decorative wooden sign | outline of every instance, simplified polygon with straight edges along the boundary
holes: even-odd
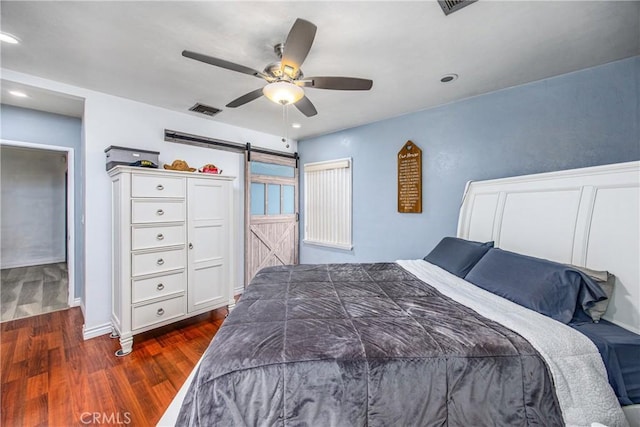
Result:
[[[397,163],[398,197],[398,212],[403,213],[422,213],[422,151],[412,141],[408,141],[398,153]]]

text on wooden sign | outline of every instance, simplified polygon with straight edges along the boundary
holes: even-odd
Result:
[[[403,213],[422,213],[422,150],[415,145],[412,141],[408,141],[398,153],[397,164],[398,196],[398,212]]]

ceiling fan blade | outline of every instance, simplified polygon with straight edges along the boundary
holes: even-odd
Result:
[[[302,98],[294,104],[296,108],[306,116],[309,117],[315,116],[317,113],[317,111],[315,107],[311,101],[305,96]]]
[[[259,88],[240,97],[232,101],[225,106],[231,108],[235,108],[245,104],[254,100],[258,98],[263,95],[263,89]]]
[[[374,81],[367,79],[356,78],[350,77],[312,77],[306,78],[305,76],[303,83],[303,87],[308,87],[322,89],[345,90],[371,90]]]
[[[182,56],[202,62],[219,67],[233,71],[255,76],[260,78],[264,78],[263,74],[256,70],[237,64],[228,61],[198,53],[186,50],[182,51]]]
[[[291,77],[295,75],[307,56],[313,43],[317,28],[314,24],[308,21],[298,18],[293,25],[285,41],[284,50],[281,62],[281,70]],[[287,67],[291,67],[291,70],[287,70]]]

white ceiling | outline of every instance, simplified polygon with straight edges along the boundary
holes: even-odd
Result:
[[[79,118],[83,117],[84,107],[84,100],[70,95],[34,87],[11,81],[1,80],[0,83],[2,89],[0,99],[2,103],[24,108],[28,108],[70,116]],[[12,91],[20,92],[28,96],[26,97],[18,97],[11,95]]]
[[[224,110],[214,120],[278,135],[283,133],[282,108],[263,97],[236,109],[224,108],[228,102],[265,84],[262,80],[184,58],[180,53],[185,49],[221,58],[259,70],[274,60],[273,45],[284,40],[296,17],[307,19],[318,26],[315,42],[302,68],[306,76],[336,75],[369,78],[375,82],[370,92],[352,92],[304,89],[320,113],[308,119],[292,107],[289,121],[301,123],[301,129],[289,129],[289,137],[302,139],[391,117],[640,54],[640,1],[479,1],[447,17],[435,1],[388,2],[211,2],[149,2],[42,2],[2,0],[1,30],[16,35],[23,41],[18,45],[2,45],[2,67],[183,112],[198,101]],[[440,76],[455,72],[461,77],[453,83],[440,83]]]

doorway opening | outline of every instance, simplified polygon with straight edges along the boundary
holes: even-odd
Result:
[[[74,225],[74,149],[70,148],[17,141],[0,140],[2,178],[0,182],[2,213],[1,263],[2,321],[31,316],[75,306],[75,285],[74,268],[75,264]]]

